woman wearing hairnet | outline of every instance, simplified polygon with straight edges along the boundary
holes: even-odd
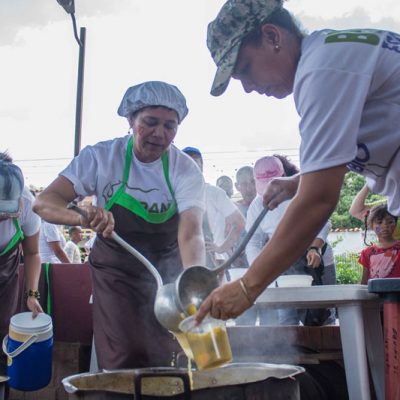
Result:
[[[39,303],[40,295],[38,289],[40,273],[40,261],[38,245],[39,240],[40,218],[32,212],[33,197],[29,191],[24,185],[24,179],[21,169],[13,163],[11,157],[6,153],[0,153],[0,337],[3,338],[7,334],[11,316],[16,313],[18,306],[18,268],[23,251],[24,258],[25,292],[27,308],[31,311],[33,317],[43,310]],[[6,374],[6,356],[0,355],[0,375]]]
[[[94,302],[93,307],[94,336],[99,367],[108,369],[145,367],[170,365],[172,351],[178,350],[171,334],[157,322],[153,309],[157,286],[154,278],[140,262],[109,238],[113,229],[154,264],[162,276],[164,283],[173,282],[184,267],[205,264],[205,252],[201,226],[203,208],[203,181],[202,174],[194,163],[172,144],[179,125],[188,113],[185,98],[176,87],[163,82],[152,81],[130,87],[125,94],[118,110],[119,115],[127,118],[132,134],[86,147],[37,199],[34,210],[49,222],[90,227],[98,233],[89,258],[92,274]],[[67,204],[76,198],[95,195],[97,199],[97,206],[86,207],[87,219],[68,209]]]

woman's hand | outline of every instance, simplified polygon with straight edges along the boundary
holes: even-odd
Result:
[[[267,186],[263,196],[263,203],[265,207],[271,210],[276,208],[280,204],[284,201],[293,198],[296,194],[299,183],[300,175],[293,175],[295,176],[288,177],[274,178]]]
[[[316,268],[321,264],[321,255],[314,249],[309,249],[307,252],[306,256],[307,260],[307,263],[309,267]]]
[[[97,207],[89,205],[82,208],[87,216],[80,215],[80,223],[83,227],[87,227],[93,230],[98,233],[100,233],[105,237],[109,237],[114,229],[115,223],[112,213],[102,208]]]
[[[43,310],[39,302],[35,297],[31,296],[30,295],[27,299],[27,306],[30,311],[32,311],[32,317],[35,318],[38,314],[39,313],[43,313]]]
[[[236,317],[243,313],[247,309],[253,305],[249,301],[243,291],[238,280],[226,284],[214,290],[204,301],[200,307],[195,317],[196,322],[200,323],[208,313],[215,318],[225,320]]]

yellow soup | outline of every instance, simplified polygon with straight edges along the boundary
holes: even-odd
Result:
[[[173,332],[173,333],[182,349],[187,357],[190,359],[193,359],[193,354],[191,349],[187,338],[185,333],[181,332]]]
[[[186,334],[198,369],[201,370],[217,367],[232,360],[232,355],[228,337],[225,326],[217,326],[212,328],[209,332],[199,333],[187,332]]]

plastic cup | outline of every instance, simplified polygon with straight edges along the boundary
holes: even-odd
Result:
[[[193,354],[193,358],[199,370],[204,370],[218,367],[231,361],[232,359],[232,354],[229,339],[224,321],[219,320],[209,317],[204,318],[201,324],[196,325],[193,315],[182,321],[179,326],[180,330],[185,333]]]

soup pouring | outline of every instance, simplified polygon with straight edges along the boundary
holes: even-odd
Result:
[[[205,299],[213,290],[219,286],[218,274],[230,266],[242,252],[269,209],[264,208],[248,231],[240,244],[226,261],[214,270],[204,266],[193,266],[186,269],[180,273],[175,282],[164,285],[161,276],[154,265],[138,251],[121,237],[114,230],[110,235],[112,239],[141,262],[153,276],[157,283],[157,292],[154,306],[154,310],[157,320],[168,330],[174,332],[180,332],[179,325],[184,318],[192,313],[193,307],[198,308]],[[87,216],[86,212],[71,202],[68,207],[86,218]]]

